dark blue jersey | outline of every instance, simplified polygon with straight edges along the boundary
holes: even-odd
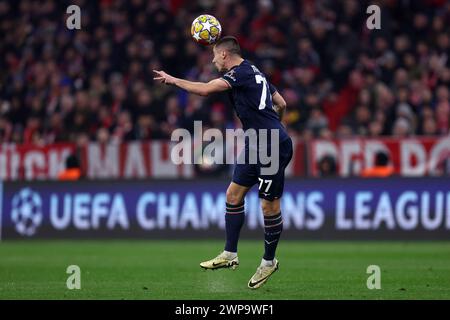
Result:
[[[245,59],[242,63],[230,69],[221,79],[225,80],[231,87],[230,97],[235,110],[242,123],[244,130],[254,129],[258,132],[259,129],[279,129],[279,142],[281,143],[289,138],[285,129],[281,123],[278,114],[273,110],[272,96],[276,91],[275,87],[268,82],[263,74],[253,65]]]

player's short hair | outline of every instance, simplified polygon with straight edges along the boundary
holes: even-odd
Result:
[[[235,37],[231,36],[225,36],[220,39],[219,39],[215,45],[215,48],[221,47],[225,49],[231,54],[233,54],[241,56],[241,51],[238,40]]]

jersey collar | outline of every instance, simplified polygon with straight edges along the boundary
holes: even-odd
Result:
[[[228,72],[241,65],[247,60],[243,59],[241,63],[233,66],[228,70],[226,71]]]

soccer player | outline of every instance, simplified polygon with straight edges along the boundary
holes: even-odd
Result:
[[[174,85],[191,93],[206,96],[212,93],[225,91],[229,90],[232,103],[241,122],[244,130],[253,129],[259,134],[259,129],[278,130],[278,141],[267,140],[267,149],[271,143],[275,143],[279,159],[279,164],[277,172],[271,175],[265,175],[261,172],[264,167],[260,161],[253,163],[236,164],[231,182],[226,193],[226,244],[223,252],[213,259],[200,263],[201,268],[206,269],[230,268],[235,269],[239,264],[237,249],[240,231],[245,219],[244,200],[246,194],[253,185],[259,183],[259,196],[264,217],[265,237],[265,248],[263,257],[260,265],[248,283],[248,287],[252,289],[258,288],[265,283],[272,274],[278,269],[279,263],[275,257],[275,253],[283,227],[280,202],[284,186],[284,171],[292,157],[292,142],[281,122],[287,104],[284,99],[257,68],[248,61],[242,58],[240,47],[236,38],[227,36],[220,39],[213,48],[214,57],[212,62],[219,72],[225,73],[222,77],[212,80],[207,83],[199,82],[193,82],[171,76],[163,71],[153,70],[156,74],[154,79],[166,84]],[[245,148],[247,152],[254,148],[246,139]]]

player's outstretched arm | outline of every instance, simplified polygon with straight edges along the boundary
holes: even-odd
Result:
[[[196,95],[206,96],[212,93],[224,91],[229,89],[228,84],[224,81],[220,79],[216,79],[212,80],[207,83],[201,82],[194,82],[183,79],[177,78],[170,75],[163,71],[152,70],[156,73],[154,80],[158,80],[162,83],[168,84],[175,85],[191,93],[198,94]]]
[[[287,105],[286,102],[282,96],[277,92],[275,92],[272,97],[273,106],[275,111],[278,113],[280,120],[282,120]]]

